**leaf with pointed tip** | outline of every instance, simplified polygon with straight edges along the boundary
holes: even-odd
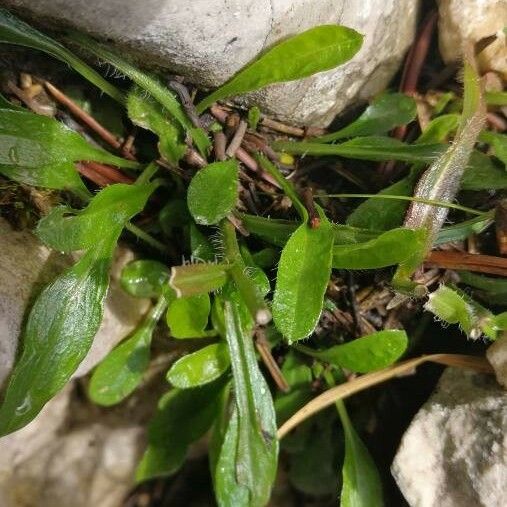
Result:
[[[227,271],[230,267],[226,264],[199,263],[179,266],[173,266],[171,270],[170,284],[176,293],[178,297],[183,297],[194,296],[215,291],[224,285],[227,280]]]
[[[358,52],[362,44],[363,36],[354,30],[346,27],[335,25],[322,25],[310,29],[282,41],[264,53],[249,65],[240,71],[231,79],[221,87],[201,101],[197,106],[198,112],[202,112],[216,101],[232,96],[256,90],[270,84],[295,80],[310,76],[316,73],[331,69],[348,61]]]

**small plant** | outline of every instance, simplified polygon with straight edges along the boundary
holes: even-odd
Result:
[[[507,325],[505,314],[494,315],[453,283],[436,287],[417,272],[434,247],[481,232],[493,223],[493,207],[477,210],[454,202],[459,190],[505,190],[505,135],[484,131],[484,99],[472,55],[466,53],[462,112],[436,115],[412,144],[386,136],[390,130],[416,118],[416,101],[402,94],[388,92],[376,98],[355,121],[332,133],[304,141],[266,139],[254,132],[264,124],[259,109],[251,108],[243,128],[229,133],[222,119],[230,113],[215,102],[274,83],[299,79],[337,66],[353,58],[361,46],[363,36],[344,26],[320,26],[288,39],[270,49],[194,107],[155,76],[143,72],[93,40],[80,35],[66,35],[62,38],[111,66],[128,79],[117,88],[62,45],[0,9],[0,41],[43,51],[66,63],[116,102],[121,113],[152,136],[149,148],[125,151],[114,135],[102,137],[116,152],[93,146],[58,120],[40,116],[0,98],[0,174],[19,183],[63,191],[69,204],[58,206],[40,220],[35,232],[45,244],[61,252],[83,251],[79,260],[44,289],[32,307],[22,339],[22,351],[7,386],[0,409],[0,435],[6,435],[28,424],[66,383],[88,351],[101,321],[113,251],[124,229],[144,240],[149,255],[126,266],[121,277],[123,289],[134,297],[153,299],[153,307],[138,327],[95,368],[89,384],[89,398],[105,407],[120,403],[141,384],[150,364],[152,335],[159,324],[173,340],[202,342],[202,347],[182,355],[166,372],[171,389],[161,398],[148,431],[148,445],[136,472],[138,482],[175,473],[184,463],[189,445],[210,432],[209,458],[216,499],[220,506],[262,507],[268,503],[276,475],[280,448],[288,455],[292,483],[304,491],[316,494],[340,491],[342,507],[383,505],[381,479],[373,460],[348,415],[343,398],[428,360],[488,369],[482,360],[455,355],[430,356],[391,367],[406,353],[411,341],[403,329],[383,330],[351,323],[347,334],[322,333],[322,316],[337,309],[329,290],[339,273],[378,270],[399,299],[427,297],[424,308],[446,323],[458,324],[469,337],[494,339]],[[356,161],[402,161],[412,165],[407,175],[376,193],[313,193],[286,176],[295,160],[287,154],[352,159]],[[461,282],[484,296],[507,294],[504,280],[470,273],[464,265]],[[333,203],[347,204],[356,199],[365,199],[338,224]],[[178,237],[178,250],[192,261],[178,265],[167,246]],[[323,412],[282,441],[289,431],[313,414],[335,403],[336,411]],[[131,223],[140,212],[150,217],[149,226]],[[478,150],[477,141],[494,149],[495,159]],[[268,218],[258,210],[273,209],[279,218]],[[263,189],[252,199],[249,184]],[[444,226],[449,211],[458,223]],[[214,122],[198,116],[208,111],[214,115]],[[337,417],[344,433],[336,435]],[[333,469],[342,462],[342,477]],[[350,374],[366,374],[350,381]]]

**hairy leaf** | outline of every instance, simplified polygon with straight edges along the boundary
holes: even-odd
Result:
[[[214,291],[218,289],[224,285],[227,279],[227,271],[229,267],[227,264],[215,264],[199,263],[195,264],[176,266],[172,267],[171,272],[170,285],[175,291],[178,297],[184,297],[193,296]]]
[[[320,227],[313,229],[303,223],[292,235],[282,251],[278,268],[276,286],[273,299],[273,317],[276,327],[290,343],[303,339],[312,333],[321,315],[324,295],[330,276],[332,255],[333,237],[331,224],[322,213]]]
[[[331,69],[348,61],[358,52],[362,44],[363,36],[352,29],[336,25],[322,25],[310,29],[304,32],[288,38],[279,43],[264,53],[253,62],[238,73],[230,80],[221,87],[201,101],[197,106],[197,111],[202,112],[216,101],[232,96],[259,89],[270,84],[295,80],[310,76],[316,73]]]
[[[187,199],[188,208],[194,219],[198,224],[207,225],[216,224],[235,208],[238,197],[238,163],[234,160],[230,160],[223,162],[216,162],[209,165],[199,171],[193,178],[188,188]]]
[[[146,96],[146,92],[136,85],[127,96],[127,108],[129,117],[134,124],[145,129],[152,131],[159,137],[159,141],[158,145],[160,153],[166,160],[176,165],[187,151],[187,147],[182,138],[181,131],[178,127],[173,124],[173,120],[164,108],[156,101],[152,97]]]

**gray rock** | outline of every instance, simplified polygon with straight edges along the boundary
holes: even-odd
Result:
[[[392,466],[392,472],[400,489],[411,507],[503,507],[505,503],[505,486],[507,482],[507,394],[495,381],[493,376],[448,367],[441,378],[436,391],[418,413],[404,436]]]
[[[507,389],[507,333],[502,333],[505,335],[493,342],[488,348],[486,352],[486,357],[493,367],[495,371],[496,378],[498,383]]]
[[[497,40],[491,44],[478,55],[478,62],[482,72],[493,71],[500,75],[503,79],[507,81],[507,51],[506,38],[503,30],[507,23],[507,0],[439,0],[439,46],[443,59],[448,63],[460,61],[462,53],[462,46],[465,40],[469,40],[474,43],[483,38],[497,34]]]
[[[0,309],[0,386],[11,371],[14,362],[23,321],[26,316],[26,310],[42,288],[73,262],[72,258],[53,251],[42,245],[34,235],[27,231],[15,232],[4,219],[0,218]],[[85,374],[94,366],[120,341],[133,329],[147,310],[149,302],[145,300],[139,300],[131,297],[121,290],[118,284],[118,277],[122,266],[133,258],[133,252],[126,248],[118,247],[116,254],[116,259],[112,270],[110,290],[106,302],[103,322],[94,340],[92,348],[75,375],[80,376]]]
[[[363,48],[351,61],[339,68],[297,82],[269,87],[261,92],[251,95],[247,102],[257,104],[267,113],[289,122],[317,126],[327,126],[334,116],[355,100],[367,98],[384,89],[397,68],[414,35],[418,0],[364,0],[360,3],[341,0],[188,0],[39,0],[0,0],[0,4],[19,9],[37,22],[42,20],[79,29],[114,44],[123,51],[127,51],[140,62],[181,74],[202,87],[214,87],[222,83],[264,50],[283,38],[320,24],[338,23],[351,27],[366,35]]]

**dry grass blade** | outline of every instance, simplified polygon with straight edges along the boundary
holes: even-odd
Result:
[[[337,386],[330,389],[313,399],[291,417],[279,428],[277,435],[279,439],[283,438],[293,429],[305,420],[339,400],[343,399],[370,387],[386,381],[394,377],[402,375],[412,371],[416,367],[426,362],[432,362],[442,364],[448,366],[452,366],[473,369],[480,372],[489,373],[493,373],[493,369],[489,363],[485,358],[466,355],[454,354],[432,354],[434,355],[423,356],[406,361],[382,370],[364,375],[351,381]]]

